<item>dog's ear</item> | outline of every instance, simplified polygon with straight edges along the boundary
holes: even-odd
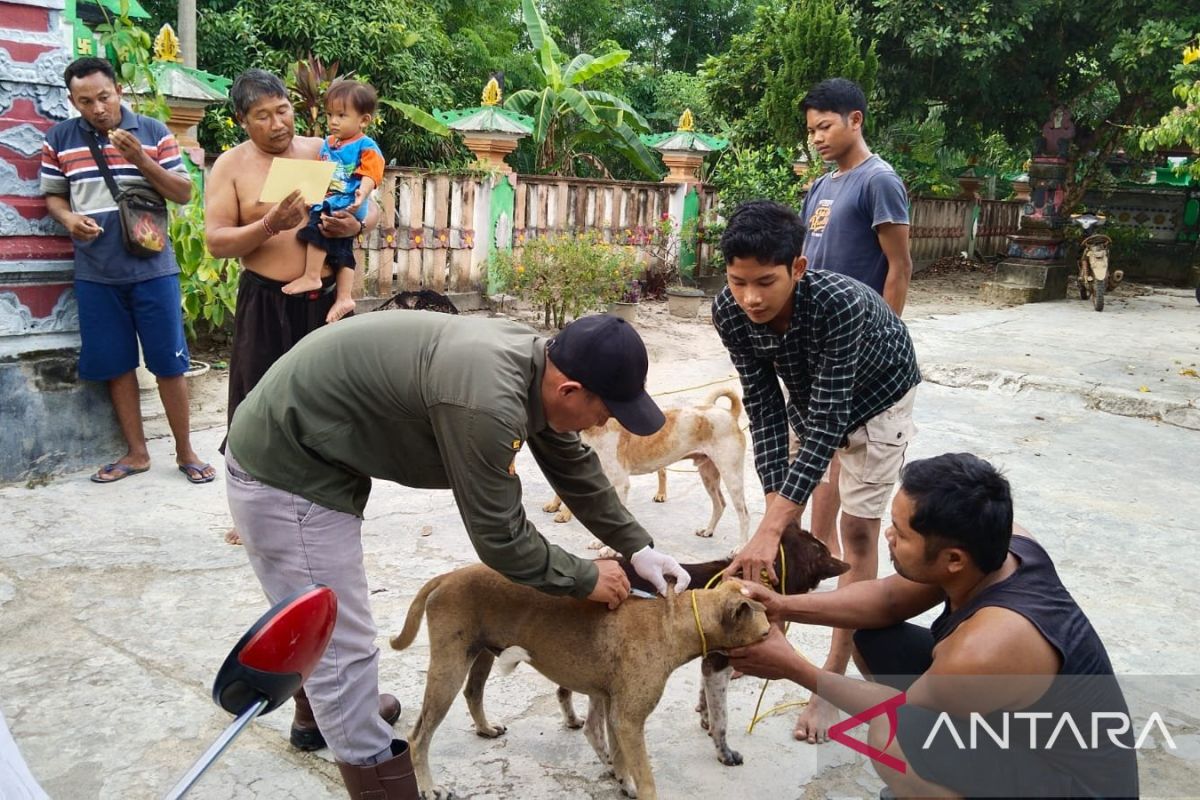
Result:
[[[849,569],[849,564],[842,560],[831,555],[827,546],[809,532],[798,528],[797,533],[798,557],[807,572],[804,591],[811,591],[823,580],[841,575]]]
[[[841,575],[850,569],[850,565],[841,559],[835,557],[827,553],[821,563],[822,580],[829,578],[836,577]]]
[[[765,612],[765,606],[761,603],[747,598],[739,594],[730,598],[725,605],[722,622],[729,628],[734,628],[742,624],[756,612]]]

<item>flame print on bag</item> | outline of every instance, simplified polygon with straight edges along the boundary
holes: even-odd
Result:
[[[138,244],[150,251],[161,252],[165,246],[165,238],[163,233],[155,223],[154,219],[149,215],[144,214],[139,216],[133,230],[133,237]]]

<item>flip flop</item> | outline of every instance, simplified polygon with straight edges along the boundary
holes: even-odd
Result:
[[[149,466],[139,468],[123,463],[111,463],[105,465],[89,478],[91,481],[97,483],[106,483],[117,482],[131,475],[143,473],[149,470]],[[102,473],[116,473],[116,477],[101,477]]]
[[[178,470],[183,473],[189,482],[195,484],[200,484],[212,482],[215,478],[215,474],[206,477],[203,473],[205,469],[210,469],[211,465],[207,463],[192,462],[186,464],[178,465]]]

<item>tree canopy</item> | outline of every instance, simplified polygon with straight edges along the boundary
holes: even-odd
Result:
[[[621,100],[638,114],[621,114],[632,129],[669,130],[684,108],[691,108],[700,128],[732,137],[736,148],[767,152],[795,147],[804,132],[797,104],[812,83],[835,74],[857,79],[869,91],[868,141],[914,154],[911,163],[945,170],[963,154],[1010,149],[997,163],[1027,156],[1040,128],[1054,106],[1070,107],[1077,124],[1076,148],[1082,181],[1117,148],[1134,149],[1141,134],[1181,101],[1171,95],[1180,53],[1200,28],[1200,5],[1179,0],[1111,0],[1100,8],[1077,0],[854,0],[788,0],[761,4],[753,0],[537,0],[535,8],[560,53],[591,54],[609,68],[590,76],[583,87],[564,85],[556,109],[586,121],[559,127],[572,137],[597,126],[569,89],[592,92],[593,114],[618,105],[600,101],[603,94]],[[544,93],[553,75],[526,23],[520,0],[256,0],[198,0],[199,67],[228,77],[257,65],[284,75],[295,61],[314,56],[373,82],[383,98],[429,110],[475,105],[490,74],[503,72],[506,94]],[[428,166],[466,161],[463,149],[412,124],[391,106],[383,107],[376,132],[388,156],[399,163]],[[582,142],[618,177],[640,177],[637,150],[618,139],[602,144]],[[514,157],[523,169],[571,169],[570,160],[546,158],[526,145]],[[202,137],[208,147],[226,145],[239,130],[211,113]],[[176,4],[170,0],[143,0],[158,21],[174,21]],[[734,159],[730,163],[775,163],[776,156]],[[565,56],[557,65],[560,79],[572,62]],[[618,52],[628,53],[619,64],[602,60]]]

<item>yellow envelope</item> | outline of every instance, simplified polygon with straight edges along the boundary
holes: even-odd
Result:
[[[319,203],[324,199],[332,179],[336,165],[330,161],[278,158],[273,160],[261,193],[260,202],[271,203],[280,201],[297,189],[301,191],[305,202],[311,205]]]

